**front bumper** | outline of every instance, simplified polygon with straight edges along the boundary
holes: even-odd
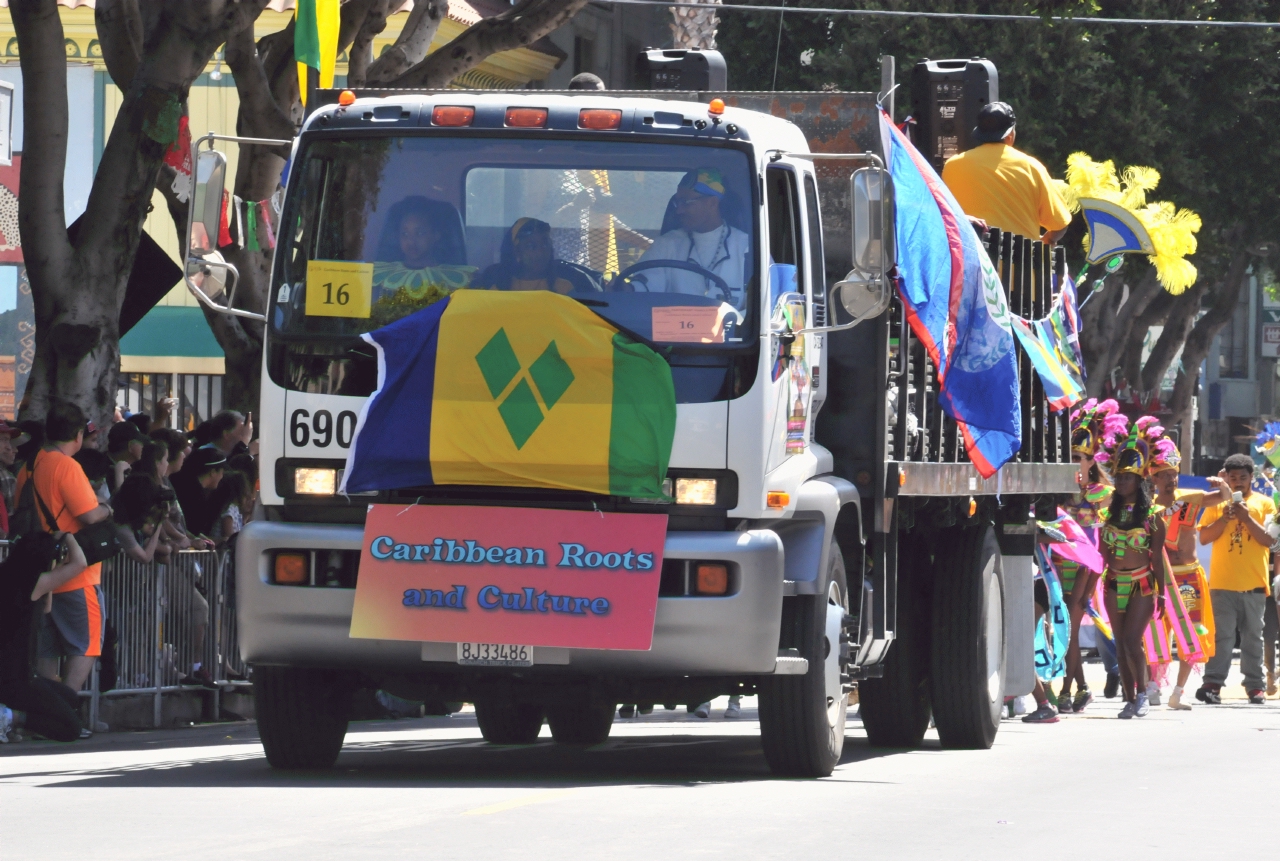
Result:
[[[577,675],[620,674],[626,676],[773,674],[777,660],[784,574],[784,552],[781,538],[770,529],[739,532],[680,532],[667,534],[664,553],[666,559],[716,559],[736,564],[739,572],[737,593],[723,597],[675,597],[658,599],[653,644],[649,651],[559,649],[546,651],[556,654],[556,671]],[[451,648],[406,641],[351,638],[349,634],[355,590],[324,587],[277,586],[269,582],[270,551],[277,549],[359,550],[363,540],[362,527],[257,521],[247,525],[237,541],[237,607],[241,656],[252,663],[365,670],[370,672],[456,670]]]

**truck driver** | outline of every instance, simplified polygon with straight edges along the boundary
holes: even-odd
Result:
[[[746,283],[750,241],[746,233],[726,223],[720,211],[726,190],[721,172],[713,168],[699,168],[689,172],[683,177],[671,202],[680,227],[663,233],[644,254],[640,262],[670,260],[691,263],[724,279],[731,295],[724,297],[718,284],[697,272],[672,268],[653,268],[636,273],[635,280],[644,282],[650,292],[675,292],[720,298],[738,307],[742,306],[742,291]]]

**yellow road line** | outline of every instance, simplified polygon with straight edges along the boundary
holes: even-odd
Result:
[[[462,815],[467,816],[489,815],[524,806],[551,801],[568,796],[577,791],[576,789],[549,791],[521,797],[498,803],[465,811]]]

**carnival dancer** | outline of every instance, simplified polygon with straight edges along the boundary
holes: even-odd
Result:
[[[1125,705],[1118,716],[1123,719],[1146,716],[1150,710],[1145,685],[1146,663],[1143,639],[1157,604],[1162,598],[1167,571],[1164,552],[1165,528],[1146,490],[1144,479],[1150,456],[1151,442],[1136,425],[1128,435],[1113,445],[1108,453],[1114,479],[1114,491],[1100,532],[1101,550],[1106,566],[1104,577],[1104,602],[1115,636]]]
[[[1191,704],[1182,701],[1185,685],[1194,667],[1214,654],[1213,616],[1206,575],[1196,556],[1197,520],[1205,507],[1229,501],[1231,493],[1223,480],[1217,476],[1207,479],[1214,489],[1207,491],[1178,488],[1180,457],[1175,443],[1157,426],[1147,426],[1147,435],[1154,440],[1147,472],[1156,491],[1155,500],[1166,528],[1165,546],[1171,573],[1165,585],[1173,588],[1166,601],[1167,612],[1163,619],[1153,621],[1152,645],[1166,655],[1171,632],[1178,645],[1179,670],[1176,683],[1168,703],[1169,709],[1190,710]],[[1168,664],[1157,663],[1149,653],[1152,679],[1148,686],[1149,703],[1159,705],[1159,680]],[[1137,422],[1154,424],[1156,419],[1145,417]],[[1157,644],[1155,634],[1162,638]]]
[[[1106,461],[1106,447],[1127,432],[1127,420],[1114,400],[1098,401],[1091,399],[1072,413],[1072,460],[1079,465],[1078,480],[1080,491],[1063,509],[1095,544],[1100,511],[1106,508],[1113,491],[1099,461]],[[1058,699],[1059,713],[1081,712],[1094,700],[1085,680],[1079,644],[1080,626],[1100,574],[1085,569],[1082,573],[1080,563],[1054,551],[1050,558],[1058,573],[1070,618],[1070,632],[1067,646],[1065,678]],[[1075,698],[1070,695],[1073,681],[1078,689]]]

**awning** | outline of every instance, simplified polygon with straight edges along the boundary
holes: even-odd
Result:
[[[200,308],[192,306],[155,306],[121,340],[121,372],[129,373],[225,374],[225,353],[211,331]]]

